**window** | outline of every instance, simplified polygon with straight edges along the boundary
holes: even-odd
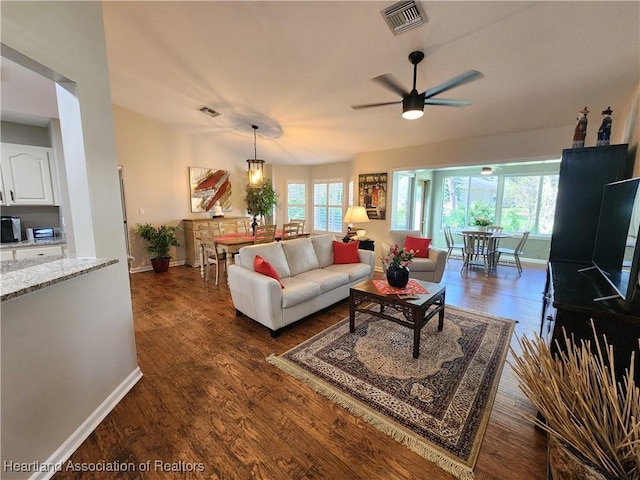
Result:
[[[552,233],[558,182],[558,175],[546,175],[544,176],[512,176],[504,178],[504,194],[502,204],[502,220],[501,224],[506,230],[515,231],[529,231],[541,234],[548,234]]]
[[[313,227],[314,231],[331,232],[340,233],[343,229],[342,221],[343,215],[343,194],[344,186],[343,182],[333,181],[335,182],[315,182],[313,196],[314,210]]]
[[[412,225],[410,225],[410,210],[412,199],[413,182],[414,174],[394,173],[393,179],[394,181],[394,199],[392,217],[391,230],[399,230],[412,229]]]
[[[287,182],[287,189],[286,217],[288,222],[292,219],[306,219],[306,184],[301,182]]]
[[[443,178],[442,226],[462,228],[473,226],[477,217],[488,218],[493,224],[500,225],[509,231],[528,231],[538,234],[552,234],[558,179],[558,174],[544,175],[492,176],[488,177],[472,176],[451,176]]]
[[[443,178],[443,203],[442,207],[443,217],[442,225],[460,228],[475,225],[475,218],[488,218],[492,223],[496,223],[496,205],[498,177],[472,177],[468,176],[462,177],[453,176]]]

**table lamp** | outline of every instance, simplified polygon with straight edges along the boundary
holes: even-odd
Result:
[[[354,223],[366,223],[370,221],[366,211],[365,207],[361,206],[350,206],[347,210],[343,219],[343,222],[348,224],[348,229],[345,238],[346,239],[350,238],[356,234],[356,229],[353,229]],[[363,236],[367,233],[361,229],[361,236]]]

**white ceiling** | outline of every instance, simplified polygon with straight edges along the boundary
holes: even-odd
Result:
[[[394,2],[344,1],[221,2],[215,1],[135,2],[104,2],[104,17],[113,103],[199,136],[246,159],[253,156],[252,123],[259,125],[258,133],[271,137],[258,139],[258,156],[274,164],[313,164],[351,160],[357,152],[381,150],[462,138],[537,129],[573,124],[578,111],[586,105],[591,110],[589,130],[598,128],[600,111],[611,105],[616,129],[616,111],[625,105],[640,76],[640,2],[421,2],[429,22],[398,36],[391,34],[379,11]],[[400,104],[355,112],[349,105],[398,100],[395,95],[369,79],[391,72],[406,88],[411,88],[412,68],[406,57],[412,50],[423,50],[427,56],[418,68],[417,89],[423,91],[470,69],[480,70],[486,78],[448,91],[441,97],[470,100],[473,105],[463,108],[426,106],[423,118],[412,121],[402,119]],[[217,118],[209,118],[198,111],[205,105],[221,113]]]

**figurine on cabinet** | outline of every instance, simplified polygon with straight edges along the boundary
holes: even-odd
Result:
[[[588,121],[587,120],[587,114],[590,112],[586,106],[584,109],[580,111],[577,118],[578,122],[577,123],[574,131],[573,142],[572,148],[580,148],[584,147],[585,140]]]
[[[609,145],[610,141],[611,130],[612,122],[611,115],[613,112],[609,106],[606,110],[602,111],[602,117],[603,115],[602,123],[598,131],[597,140],[597,146],[604,146]]]

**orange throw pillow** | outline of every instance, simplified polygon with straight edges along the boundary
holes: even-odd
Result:
[[[282,289],[285,289],[284,285],[280,282],[280,278],[278,273],[274,267],[262,257],[257,254],[254,259],[254,267],[255,271],[261,274],[271,277],[275,279],[279,282]]]
[[[413,250],[418,252],[414,256],[420,258],[428,258],[428,250],[431,242],[431,238],[412,237],[414,236],[407,235],[404,246],[405,250]]]
[[[348,243],[333,241],[334,264],[340,264],[359,263],[359,256],[358,251],[359,241],[355,240]]]

